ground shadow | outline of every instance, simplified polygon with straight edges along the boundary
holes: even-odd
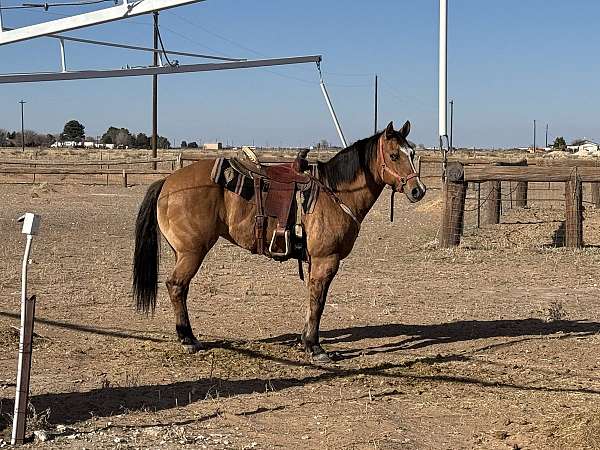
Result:
[[[556,247],[565,247],[566,241],[566,235],[565,237],[566,229],[566,222],[562,220],[558,228],[559,229],[556,229],[553,235],[552,242],[553,246]]]
[[[130,411],[161,411],[217,397],[228,397],[268,391],[280,391],[297,386],[304,386],[364,374],[425,383],[437,382],[454,383],[499,389],[517,389],[525,391],[560,392],[572,392],[599,395],[600,391],[583,387],[543,386],[529,386],[463,376],[432,374],[407,370],[416,364],[438,364],[453,361],[472,361],[469,354],[451,354],[444,356],[417,357],[400,362],[372,362],[370,366],[343,368],[336,366],[319,367],[316,374],[305,376],[288,376],[239,379],[205,378],[196,380],[154,385],[105,387],[82,392],[51,393],[31,396],[31,402],[38,413],[50,408],[49,425],[71,424],[95,417],[108,417]],[[401,338],[399,342],[384,345],[378,351],[396,351],[408,348],[422,348],[430,345],[497,337],[518,337],[550,335],[559,332],[583,335],[600,332],[600,323],[577,321],[546,322],[538,319],[522,320],[464,321],[440,324],[422,325],[389,324],[347,328],[322,332],[324,343],[349,343],[374,338]],[[211,343],[208,347],[226,348],[252,358],[258,358],[292,366],[306,366],[306,362],[277,357],[259,350],[251,349],[238,342],[221,340]],[[9,427],[8,413],[12,412],[14,400],[0,397],[0,431]],[[287,334],[263,340],[274,343],[296,343],[296,335]],[[238,413],[243,415],[254,414],[250,411]],[[306,371],[298,371],[297,375],[303,375]],[[361,351],[368,350],[363,345]]]
[[[56,320],[47,319],[36,317],[34,322],[46,325],[70,330],[78,332],[94,334],[118,338],[132,339],[155,342],[164,342],[165,339],[146,336],[142,335],[143,331],[129,330],[119,330],[102,328],[76,324],[68,322]],[[0,311],[0,317],[5,317],[15,319],[20,319],[20,314],[4,311]]]
[[[557,321],[549,322],[539,319],[530,318],[517,320],[461,321],[437,324],[387,324],[353,327],[322,331],[321,336],[323,344],[348,343],[368,339],[391,338],[402,338],[399,342],[383,345],[391,351],[422,348],[433,345],[497,337],[515,337],[548,335],[560,332],[567,333],[593,334],[600,332],[600,323],[587,321]],[[298,341],[298,334],[284,334],[261,340],[268,343],[294,344]],[[363,345],[360,351],[367,349]]]

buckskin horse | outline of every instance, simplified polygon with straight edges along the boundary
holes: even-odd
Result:
[[[133,273],[133,292],[138,310],[147,313],[155,309],[157,295],[160,234],[162,234],[176,254],[176,265],[165,282],[174,311],[177,335],[185,350],[192,353],[202,348],[192,331],[187,309],[189,285],[207,254],[220,237],[251,252],[269,255],[260,242],[266,236],[275,236],[279,224],[276,217],[256,213],[264,201],[261,194],[265,188],[260,185],[250,201],[212,181],[216,160],[206,159],[184,167],[150,186],[142,202],[137,216]],[[338,270],[340,261],[349,255],[358,236],[362,222],[387,184],[396,192],[403,192],[410,202],[417,202],[425,196],[426,188],[420,180],[414,164],[415,152],[412,144],[406,140],[411,127],[408,120],[400,130],[395,130],[391,121],[384,131],[356,142],[338,153],[327,162],[319,162],[313,175],[302,175],[320,187],[311,211],[305,211],[300,215],[304,236],[305,259],[308,263],[308,280],[309,300],[304,328],[300,337],[305,350],[314,362],[329,363],[331,359],[321,346],[319,339],[319,327],[329,287]],[[262,227],[257,227],[259,214],[265,219]]]

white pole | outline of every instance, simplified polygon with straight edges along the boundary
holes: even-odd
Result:
[[[59,40],[60,44],[61,58],[61,62],[62,72],[66,72],[67,71],[66,64],[65,50],[64,41],[65,40],[61,39]]]
[[[447,52],[447,0],[440,0],[439,23],[439,137],[447,136]]]
[[[328,93],[324,84],[323,80],[321,78],[320,82],[320,86],[326,102],[337,131],[344,148],[348,146],[342,131],[340,125],[329,97]]]
[[[22,282],[21,305],[21,323],[20,334],[19,355],[17,375],[17,387],[16,392],[11,445],[19,444],[23,444],[25,435],[25,431],[27,408],[31,354],[31,342],[26,343],[26,329],[25,320],[28,312],[27,289],[27,269],[33,235],[27,235],[26,246],[22,264]]]
[[[35,296],[27,298],[27,272],[33,236],[37,233],[39,227],[40,217],[32,213],[27,213],[18,220],[23,222],[23,227],[22,232],[27,235],[26,245],[22,263],[21,322],[19,352],[15,401],[12,434],[11,441],[12,445],[24,443],[26,426],[26,421],[31,365],[32,343],[35,306]]]

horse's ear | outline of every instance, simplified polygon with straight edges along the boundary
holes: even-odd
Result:
[[[392,137],[394,133],[393,122],[394,121],[390,121],[385,130],[385,134],[388,139]]]
[[[399,132],[405,139],[408,135],[409,135],[411,126],[410,121],[407,120]]]

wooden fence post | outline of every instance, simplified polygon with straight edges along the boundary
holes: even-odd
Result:
[[[515,204],[516,208],[527,208],[528,188],[528,182],[521,181],[517,183],[515,190],[515,200],[516,198]],[[528,166],[528,161],[525,159],[514,164],[521,166]]]
[[[463,165],[456,162],[448,163],[446,174],[447,176],[443,186],[444,203],[441,220],[439,244],[440,248],[449,248],[459,246],[463,227],[465,201],[467,188],[467,184],[463,178],[464,172]]]
[[[565,243],[566,247],[579,248],[583,246],[583,219],[582,186],[581,180],[578,175],[576,168],[571,179],[565,183],[565,235]]]
[[[515,191],[515,195],[516,199],[515,206],[518,208],[523,208],[527,207],[528,187],[528,182],[518,182]]]
[[[484,225],[500,224],[501,206],[501,181],[490,181],[485,183],[488,187],[487,194],[483,203],[484,211],[482,223]]]
[[[592,198],[592,202],[593,202],[595,208],[600,208],[600,183],[591,183]]]
[[[128,184],[127,173],[125,169],[123,169],[122,174],[122,183],[123,187],[127,188],[128,186]]]

